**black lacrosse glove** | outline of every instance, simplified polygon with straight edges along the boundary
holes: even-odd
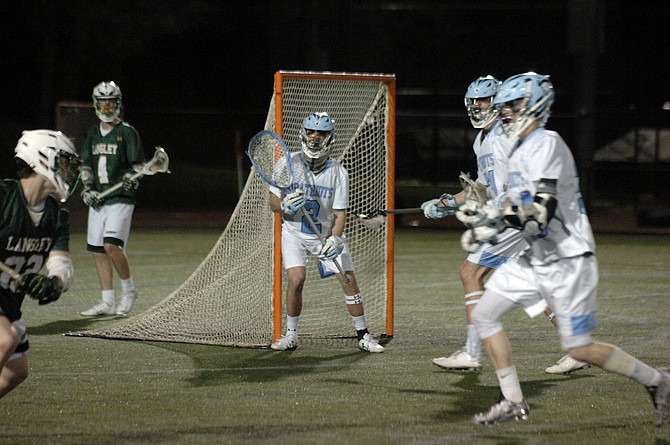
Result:
[[[100,207],[104,203],[104,198],[99,198],[99,192],[93,190],[89,187],[85,187],[81,194],[82,199],[85,205],[96,208]]]
[[[39,274],[32,273],[24,275],[22,282],[22,288],[24,292],[32,298],[38,301],[38,305],[44,305],[58,300],[63,290],[63,285],[61,279],[57,277],[49,277]]]
[[[128,192],[131,191],[137,190],[139,186],[139,180],[132,177],[134,176],[130,173],[126,173],[123,177],[123,189]]]

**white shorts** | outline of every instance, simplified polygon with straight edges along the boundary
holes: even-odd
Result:
[[[596,326],[596,300],[598,280],[598,265],[595,256],[591,254],[562,259],[546,265],[531,266],[527,258],[523,257],[505,264],[495,271],[486,284],[486,287],[512,301],[522,304],[530,316],[529,308],[537,311],[544,301],[556,315],[561,342],[564,349],[585,346],[591,342],[590,333]],[[542,313],[543,309],[536,313]]]
[[[284,269],[295,267],[307,267],[310,256],[314,256],[318,261],[320,273],[323,278],[334,275],[339,272],[334,262],[317,256],[322,244],[318,238],[311,238],[305,239],[294,235],[283,229],[282,234],[282,258]],[[346,241],[346,237],[342,236],[344,243],[344,247],[343,252],[336,258],[344,271],[353,271],[353,262]]]
[[[131,204],[117,203],[119,204],[104,205],[98,208],[90,207],[88,217],[87,242],[89,251],[103,251],[105,242],[111,243],[123,248],[127,245],[129,236],[133,212],[135,206]]]
[[[519,257],[523,252],[529,248],[529,244],[526,239],[519,230],[509,228],[498,234],[496,244],[482,243],[478,250],[468,255],[466,259],[472,263],[492,269],[496,269],[511,259]]]

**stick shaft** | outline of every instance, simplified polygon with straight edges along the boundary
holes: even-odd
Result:
[[[0,270],[3,272],[7,273],[11,278],[20,283],[22,280],[22,276],[18,273],[12,268],[4,263],[5,262],[0,262]]]

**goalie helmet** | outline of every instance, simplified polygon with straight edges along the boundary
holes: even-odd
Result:
[[[530,72],[513,76],[504,81],[493,103],[503,115],[502,121],[505,133],[510,137],[517,137],[535,121],[539,122],[540,126],[544,126],[548,120],[555,97],[555,92],[549,76]],[[503,112],[504,107],[509,107],[513,112],[506,116]]]
[[[53,184],[57,188],[55,193],[62,203],[66,201],[75,186],[78,177],[79,157],[72,141],[60,131],[44,130],[24,131],[15,148],[15,158],[19,158],[24,162],[35,172]]]
[[[490,75],[480,77],[471,83],[468,88],[465,95],[464,101],[467,112],[471,122],[474,128],[485,128],[495,120],[500,112],[493,105],[493,100],[499,89],[500,81]],[[481,104],[485,102],[488,98],[488,107],[482,107]]]
[[[121,111],[122,101],[122,94],[119,86],[112,81],[107,82],[103,81],[94,87],[92,95],[95,111],[96,114],[101,121],[109,123],[118,119]]]
[[[325,164],[330,155],[331,147],[335,140],[335,124],[333,119],[326,113],[314,113],[309,115],[304,119],[302,127],[300,131],[300,138],[301,146],[307,162],[311,165],[313,171],[319,171]],[[321,132],[321,135],[314,132]]]

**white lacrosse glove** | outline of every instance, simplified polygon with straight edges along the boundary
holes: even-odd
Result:
[[[485,227],[498,228],[502,219],[501,211],[493,200],[489,200],[485,205],[478,205],[473,201],[468,201],[460,207],[455,216],[468,228]]]
[[[104,198],[99,198],[100,193],[88,187],[85,187],[81,194],[82,199],[85,205],[96,208],[101,206],[104,202]]]
[[[139,185],[139,181],[137,178],[133,179],[131,173],[126,173],[123,177],[123,189],[126,191],[133,191],[138,189]]]
[[[420,208],[424,210],[425,217],[431,219],[439,219],[448,216],[456,215],[456,210],[449,207],[457,207],[456,202],[453,196],[449,194],[443,194],[440,198],[427,201],[422,204]]]
[[[323,255],[326,259],[333,260],[339,256],[342,252],[344,248],[344,242],[341,237],[335,236],[329,236],[326,240],[325,244],[321,247],[320,254]]]
[[[281,209],[284,214],[291,216],[298,212],[306,203],[306,199],[304,193],[301,189],[296,189],[296,190],[286,195],[281,202]]]

